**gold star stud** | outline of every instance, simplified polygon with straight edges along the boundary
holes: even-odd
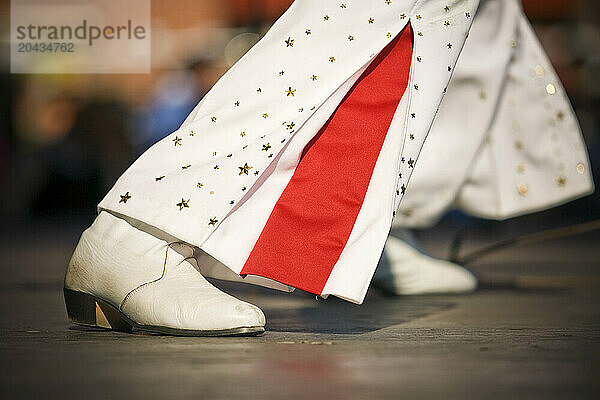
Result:
[[[450,43],[447,44],[448,49],[451,49],[452,48],[452,44]]]
[[[291,86],[285,91],[286,93],[286,97],[289,97],[291,95],[293,98],[295,95],[295,93],[296,89],[292,89]]]
[[[348,38],[349,41],[353,41],[354,39],[355,38],[351,35],[349,35]]]
[[[418,20],[422,19],[421,15],[416,15],[416,19]]]
[[[163,175],[164,176],[157,177],[156,176],[155,181],[159,181],[163,179],[165,176]]]
[[[246,132],[244,131],[243,130],[240,134],[241,137],[245,137],[246,136]]]
[[[127,192],[123,195],[120,195],[120,199],[119,203],[127,203],[127,202],[132,196],[129,195],[129,192]]]
[[[203,184],[199,182],[198,181],[197,186],[198,188],[202,188],[203,186]]]
[[[326,21],[330,20],[329,19],[329,16],[327,15],[326,15],[322,18]]]
[[[466,18],[470,18],[471,16],[470,12],[465,12],[465,16]]]
[[[317,75],[312,75],[311,78],[311,80],[316,81],[317,79]]]
[[[293,47],[295,40],[290,37],[288,37],[286,41],[285,39],[286,47]]]
[[[190,199],[186,200],[183,198],[181,198],[181,202],[180,202],[176,204],[179,208],[180,211],[184,209],[182,208],[189,208],[188,202],[189,204]]]
[[[190,131],[189,136],[195,136],[195,132],[194,131]]]
[[[450,24],[451,23],[447,20],[445,21],[444,22],[444,26],[449,26]]]
[[[566,183],[566,178],[562,175],[558,177],[556,181],[557,181],[558,186],[562,186],[561,187],[565,185]]]
[[[344,9],[347,8],[346,4],[344,3],[343,2],[340,6],[340,8]]]
[[[218,121],[217,120],[217,117],[213,117],[215,116],[211,117],[211,121],[214,122]]]
[[[329,61],[333,63],[335,61],[335,57],[329,57]]]
[[[210,217],[208,225],[213,226],[215,226],[218,221],[219,220],[215,217],[211,218]]]
[[[370,24],[374,23],[374,18],[370,17],[368,20],[369,25]]]
[[[406,13],[405,15],[404,13],[400,15],[400,19],[405,19],[406,17]]]
[[[263,113],[262,117],[266,119],[267,118],[269,117],[269,114],[267,113]]]
[[[262,149],[264,151],[268,151],[272,146],[271,147],[270,143],[266,143],[268,144],[263,144]]]
[[[240,170],[239,176],[240,175],[244,174],[248,175],[249,170],[253,168],[246,163],[245,162],[244,166],[238,167]]]
[[[174,146],[178,146],[177,145],[181,146],[182,144],[181,145],[182,141],[182,138],[181,138],[177,136],[176,135],[174,139],[171,140],[174,142]]]
[[[306,29],[305,32],[306,35],[310,35],[312,33],[311,30],[312,29]]]
[[[447,4],[444,8],[444,9],[446,12],[450,11],[450,8]]]

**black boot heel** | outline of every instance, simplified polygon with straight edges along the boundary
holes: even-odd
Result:
[[[74,323],[85,326],[98,327],[120,331],[132,332],[132,326],[123,319],[120,312],[113,306],[91,295],[85,293],[64,288],[64,295],[67,312],[69,319]]]

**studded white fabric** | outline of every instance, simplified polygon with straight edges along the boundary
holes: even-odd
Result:
[[[468,38],[432,128],[425,143],[408,190],[394,220],[394,225],[400,227],[424,227],[433,225],[449,208],[455,207],[479,217],[502,219],[547,208],[594,191],[586,149],[576,118],[561,83],[522,11],[519,0],[487,0],[481,2]]]
[[[373,58],[410,23],[414,34],[410,81],[391,124],[364,201],[349,239],[321,294],[338,296],[357,303],[362,302],[387,236],[394,213],[404,196],[424,142],[448,85],[476,12],[479,0],[415,1],[411,0],[338,1],[306,0],[295,2],[257,45],[229,70],[197,106],[180,128],[148,150],[127,170],[98,206],[103,209],[142,221],[202,249],[236,273],[240,272],[281,192],[293,174],[304,147],[317,133]],[[555,91],[562,93],[560,86],[553,78]],[[549,64],[542,66],[550,73]]]

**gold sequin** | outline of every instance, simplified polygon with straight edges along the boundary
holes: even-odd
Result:
[[[550,95],[554,95],[556,93],[556,89],[554,85],[550,83],[546,85],[546,92]]]
[[[518,172],[520,173],[524,173],[525,171],[525,166],[522,164],[518,164],[517,169]]]
[[[544,69],[540,65],[536,65],[534,69],[536,75],[539,76],[543,76],[544,74]]]
[[[525,196],[528,192],[528,186],[526,184],[522,183],[518,185],[518,191],[520,195]]]
[[[585,167],[583,163],[578,163],[576,167],[576,171],[580,174],[583,174],[585,171]]]

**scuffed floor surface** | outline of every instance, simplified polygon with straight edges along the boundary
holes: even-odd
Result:
[[[484,288],[471,295],[391,298],[372,290],[362,307],[331,299],[322,301],[303,293],[281,294],[250,287],[226,285],[226,290],[262,307],[268,318],[267,333],[252,338],[182,338],[143,334],[128,334],[80,328],[67,322],[62,299],[62,273],[78,234],[77,228],[55,235],[41,229],[27,240],[7,238],[0,252],[3,277],[0,287],[0,398],[89,399],[133,398],[258,399],[284,398],[289,399],[401,399],[433,398],[456,399],[568,399],[599,398],[600,380],[600,291],[596,283],[600,274],[600,250],[593,244],[597,238],[588,236],[556,246],[544,245],[501,254],[472,267],[484,281]]]

